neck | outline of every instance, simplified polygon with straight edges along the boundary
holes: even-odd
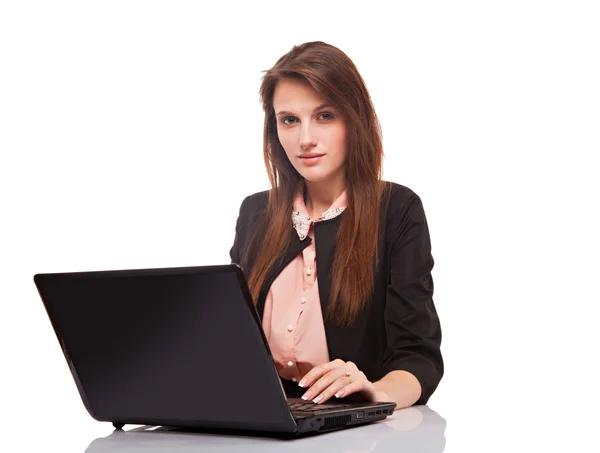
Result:
[[[343,192],[346,187],[346,179],[345,176],[341,178],[327,180],[325,181],[313,182],[306,180],[304,181],[306,186],[306,197],[305,204],[311,218],[315,219],[322,215],[336,200]]]

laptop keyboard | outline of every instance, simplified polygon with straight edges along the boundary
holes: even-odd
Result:
[[[351,404],[316,404],[312,402],[299,402],[295,403],[289,403],[290,410],[295,413],[312,413],[321,411],[325,410],[338,409],[353,407]]]

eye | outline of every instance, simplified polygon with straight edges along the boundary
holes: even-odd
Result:
[[[324,119],[333,119],[333,114],[327,112],[321,113],[320,117],[321,116],[326,115],[329,117]]]
[[[290,125],[294,123],[297,119],[297,118],[289,116],[281,119],[281,123],[285,124],[286,125]],[[328,112],[324,112],[320,114],[318,118],[325,116],[324,120],[330,120],[334,119],[334,115]]]

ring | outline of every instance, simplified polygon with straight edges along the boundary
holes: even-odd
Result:
[[[353,382],[351,377],[351,373],[350,372],[346,372],[346,376],[349,380],[350,385]]]

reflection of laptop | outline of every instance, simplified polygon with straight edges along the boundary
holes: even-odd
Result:
[[[206,437],[197,437],[198,430],[190,428],[146,426],[132,428],[127,430],[115,430],[108,435],[94,439],[89,444],[84,453],[195,453],[208,451],[217,452],[239,452],[286,453],[308,453],[312,452],[325,453],[373,452],[442,453],[445,447],[446,420],[425,405],[411,407],[397,412],[383,423],[374,423],[359,429],[350,429],[332,436],[324,443],[322,436],[310,436],[299,442],[287,442],[283,447],[281,442],[266,442],[261,438],[245,436],[242,445],[239,439],[232,436],[212,436],[208,442]]]
[[[323,432],[382,419],[393,413],[395,403],[359,402],[350,397],[318,404],[297,399],[287,399],[241,268],[234,264],[216,266],[43,274],[34,275],[34,280],[86,408],[92,417],[100,421],[111,421],[117,428],[127,424],[141,424],[216,429],[238,429],[295,435],[310,432]]]

